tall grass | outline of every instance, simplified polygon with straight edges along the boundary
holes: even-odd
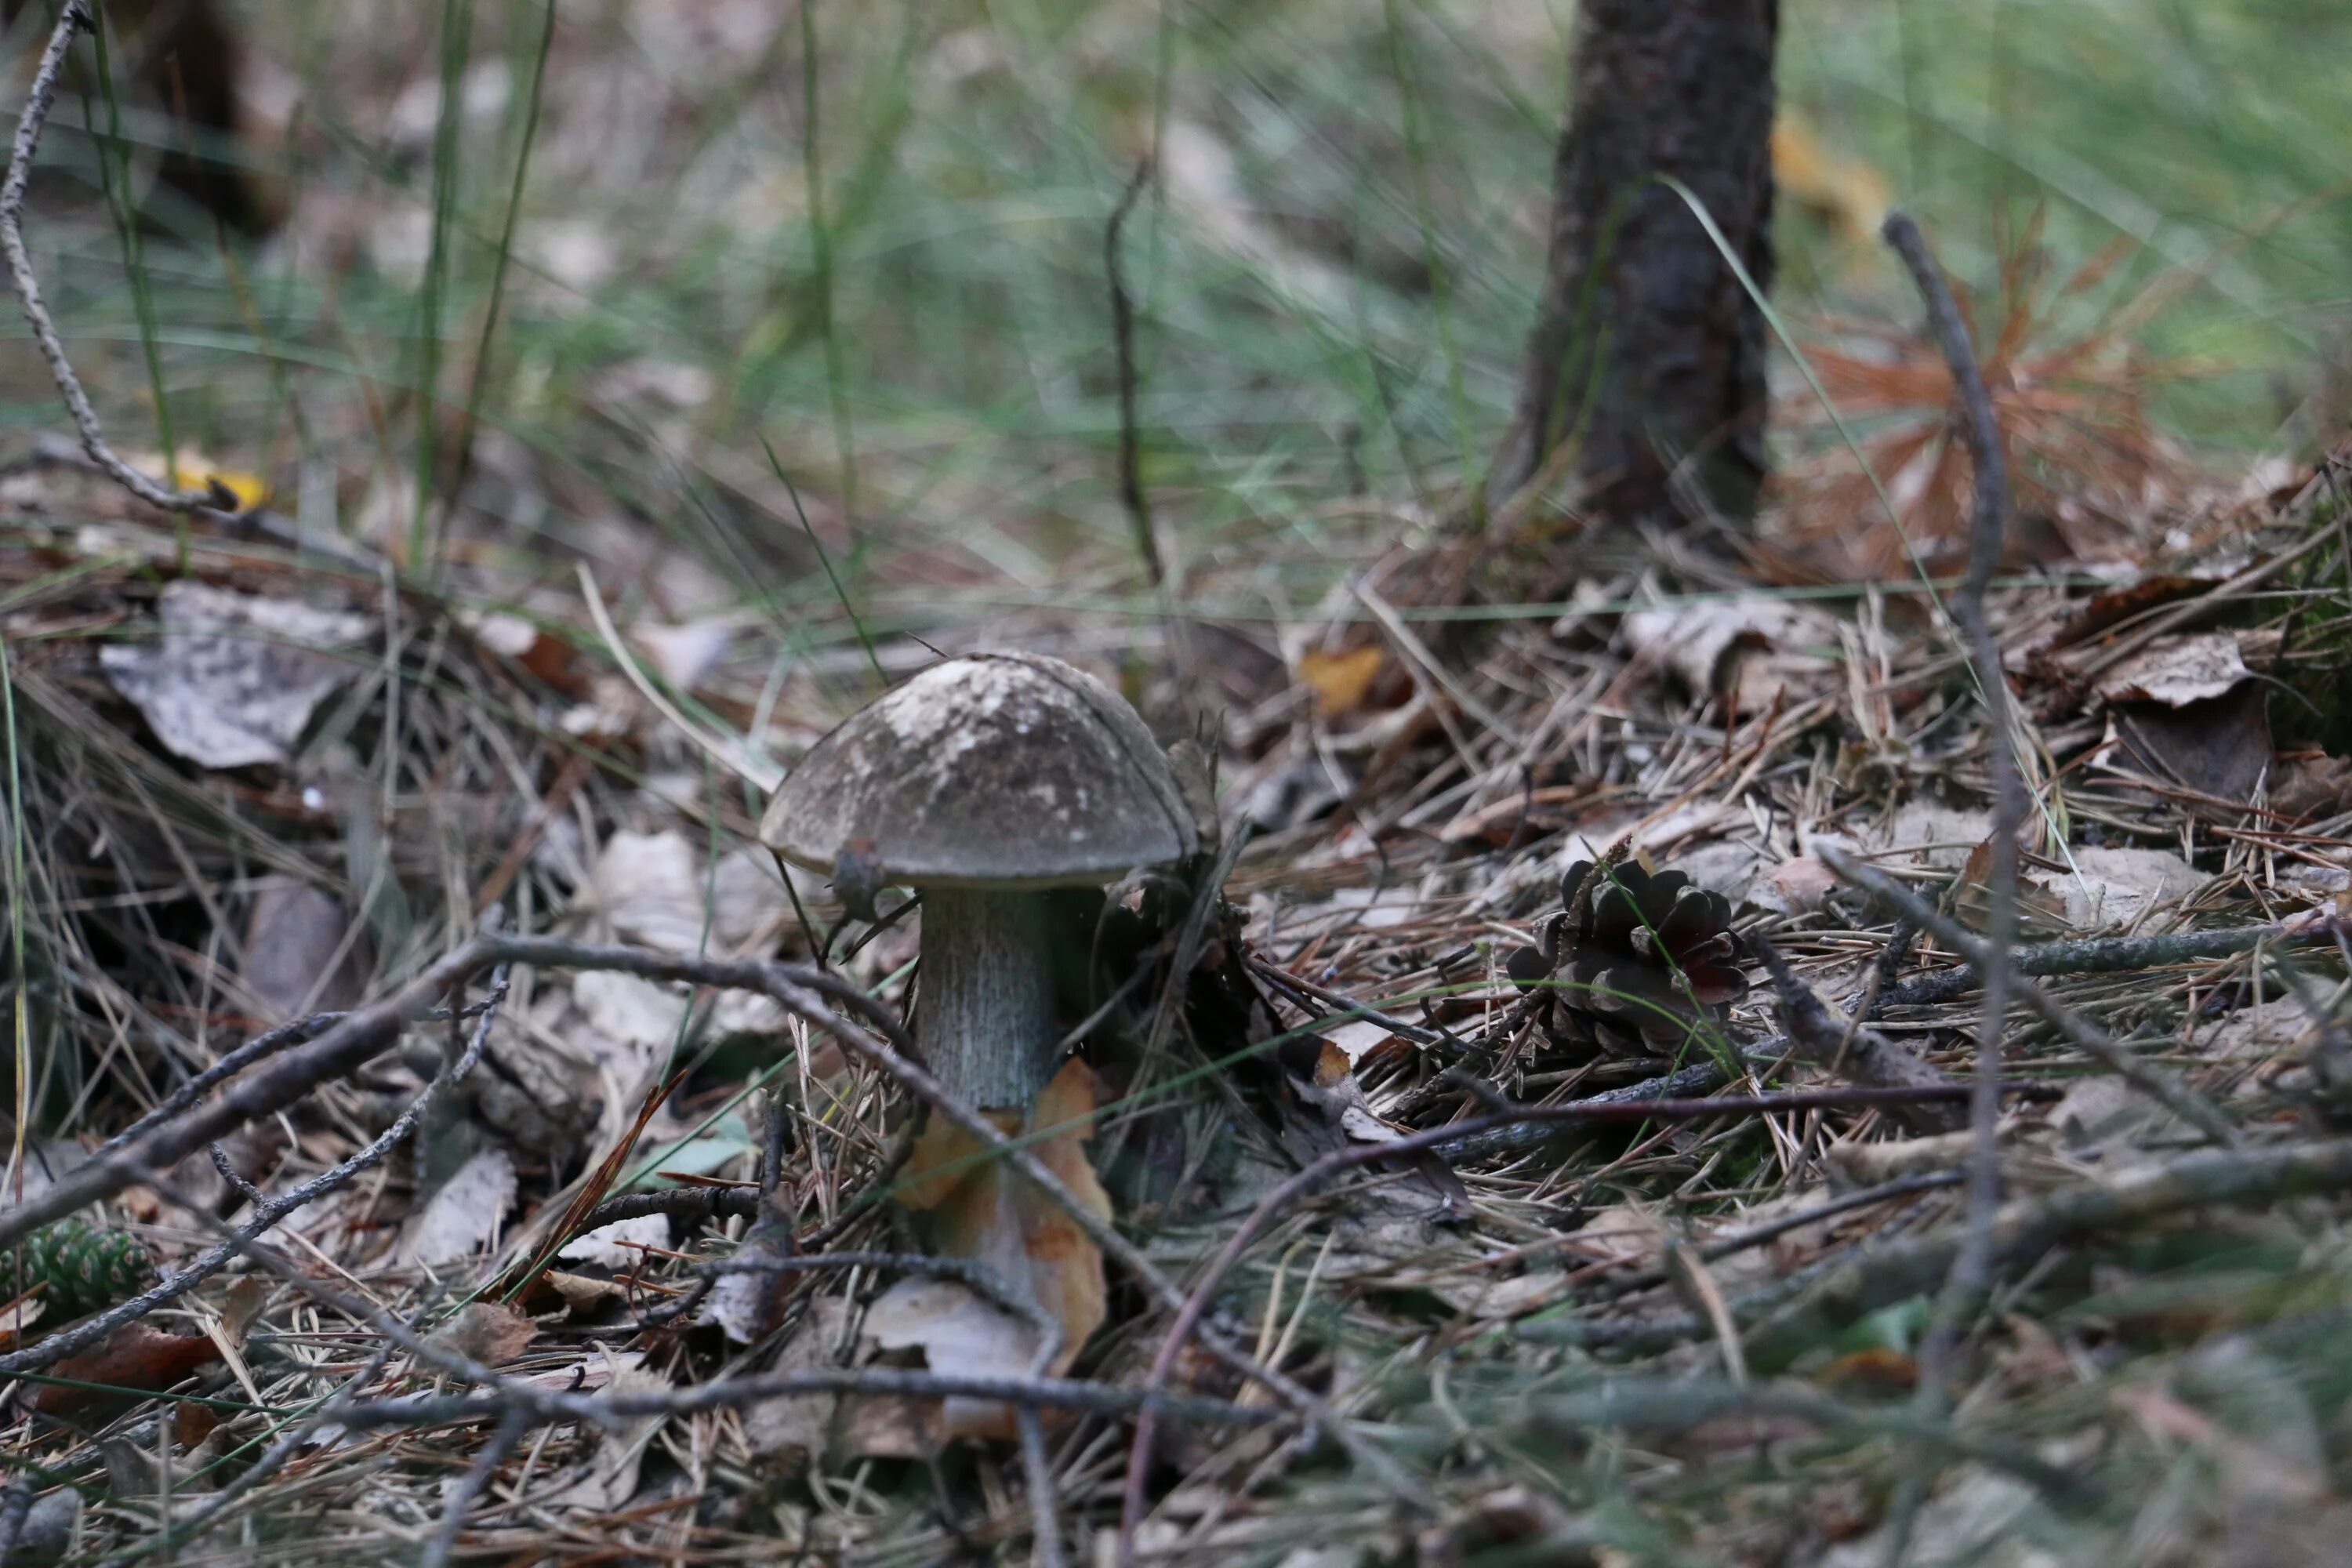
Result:
[[[1181,586],[1250,564],[1268,601],[1310,602],[1360,548],[1467,486],[1502,427],[1538,272],[1569,0],[1153,4],[1037,0],[982,9],[918,3],[566,6],[476,13],[468,0],[370,10],[268,0],[254,37],[306,79],[294,256],[245,299],[204,232],[110,258],[53,181],[33,215],[65,324],[117,403],[138,380],[103,368],[118,342],[149,348],[143,427],[185,393],[230,447],[299,416],[355,509],[394,445],[414,479],[405,547],[427,558],[426,509],[446,502],[450,526],[519,549],[601,550],[611,517],[648,520],[766,616],[835,647],[856,641],[759,445],[763,430],[875,626],[946,623],[1013,599],[1071,595],[1148,606],[1116,496],[1116,383],[1101,275],[1102,226],[1139,153],[1161,155],[1135,258],[1144,467]],[[2149,353],[2199,368],[2162,395],[2161,417],[2224,460],[2314,432],[2287,419],[2346,340],[2352,153],[2335,78],[2352,16],[2317,0],[2237,0],[2198,7],[2104,0],[1792,0],[1784,16],[1782,98],[1826,145],[1880,170],[1963,275],[1990,289],[2000,245],[2040,208],[2053,265],[2068,268],[2123,234],[2135,248],[2091,313],[2174,268],[2199,275],[2141,333]],[[1794,210],[1781,223],[1783,310],[1910,313],[1902,281],[1883,258]],[[464,426],[499,451],[501,486],[452,499],[434,413],[457,323],[474,323]],[[53,426],[44,386],[18,354],[0,429]],[[488,118],[466,101],[485,62],[505,62],[503,107]],[[629,377],[696,383],[683,405],[616,389]],[[152,152],[168,132],[130,105],[125,141]],[[55,162],[94,176],[88,142],[59,134]],[[421,272],[393,240],[404,222],[429,237]],[[399,105],[435,86],[438,108],[419,125]]]

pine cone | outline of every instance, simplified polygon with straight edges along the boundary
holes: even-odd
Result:
[[[1629,1055],[1677,1054],[1703,1022],[1717,1020],[1748,988],[1740,966],[1746,951],[1730,925],[1731,909],[1725,896],[1701,889],[1679,870],[1653,875],[1631,861],[1601,871],[1580,916],[1578,891],[1593,867],[1580,860],[1569,869],[1562,881],[1563,912],[1548,922],[1543,948],[1522,949],[1508,961],[1509,973],[1524,991],[1550,982],[1544,1026],[1555,1043],[1565,1047],[1597,1046]]]
[[[26,1238],[14,1258],[0,1254],[0,1282],[10,1295],[39,1289],[45,1307],[43,1324],[60,1322],[106,1307],[134,1294],[155,1278],[154,1265],[142,1246],[130,1235],[67,1220],[47,1226]]]

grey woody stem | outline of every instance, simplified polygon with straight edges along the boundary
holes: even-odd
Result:
[[[1055,1041],[1052,967],[1045,943],[1043,896],[1034,892],[935,888],[922,888],[922,957],[916,1039],[927,1063],[947,1089],[967,1105],[984,1111],[1012,1110],[1025,1116],[1053,1071],[1050,1056]]]

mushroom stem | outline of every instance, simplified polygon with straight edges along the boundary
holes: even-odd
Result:
[[[1046,946],[1043,896],[1034,892],[933,888],[921,888],[922,952],[917,1037],[927,1064],[946,1089],[977,1110],[1008,1110],[1025,1115],[1053,1073],[1054,1027],[1052,967]]]

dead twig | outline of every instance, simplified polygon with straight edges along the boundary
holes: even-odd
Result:
[[[1886,1088],[1950,1087],[1958,1081],[1874,1029],[1856,1022],[1834,1017],[1813,990],[1797,976],[1779,950],[1760,933],[1751,933],[1748,939],[1768,969],[1776,990],[1784,1024],[1808,1062],[1860,1085]],[[1950,1105],[1931,1102],[1904,1107],[1896,1112],[1917,1130],[1948,1132],[1961,1124],[1961,1115]]]
[[[331,1078],[350,1072],[395,1043],[404,1024],[482,967],[497,964],[614,971],[648,978],[748,990],[768,995],[886,1074],[1042,1192],[1112,1261],[1133,1276],[1168,1310],[1181,1310],[1185,1294],[1137,1247],[1087,1206],[1031,1152],[950,1093],[915,1058],[912,1039],[883,1006],[836,973],[806,964],[689,958],[626,946],[581,943],[551,938],[485,935],[446,955],[390,998],[353,1012],[316,1041],[226,1089],[216,1100],[162,1125],[111,1154],[94,1158],[37,1195],[0,1215],[0,1246],[5,1246],[57,1216],[103,1200],[253,1120],[281,1110]],[[1203,1332],[1201,1343],[1223,1365],[1267,1389],[1311,1425],[1326,1427],[1361,1464],[1403,1496],[1409,1489],[1405,1477],[1389,1458],[1330,1419],[1323,1401],[1293,1380],[1262,1365],[1216,1335]],[[826,1003],[837,1002],[876,1025],[874,1032],[834,1011]]]
[[[2209,1149],[2121,1173],[2113,1180],[2011,1203],[1999,1212],[1991,1230],[1990,1258],[2000,1271],[2021,1269],[2066,1241],[2102,1236],[2201,1206],[2264,1204],[2352,1188],[2352,1138],[2256,1148]],[[1769,1369],[1863,1317],[1932,1289],[1948,1274],[1966,1238],[1948,1232],[1864,1246],[1730,1303],[1754,1362]],[[1524,1340],[1579,1344],[1632,1354],[1654,1353],[1713,1333],[1713,1325],[1701,1316],[1688,1315],[1632,1322],[1550,1321],[1522,1324],[1515,1331]]]
[[[2064,974],[2125,973],[2231,956],[2267,943],[2328,940],[2325,929],[2296,930],[2284,923],[2224,930],[2063,941],[2013,947],[2008,956],[2012,975],[2043,977]],[[1927,1006],[1953,999],[1979,984],[1979,971],[1972,962],[1905,982],[1883,994],[1882,1006]]]
[[[441,1092],[467,1075],[480,1058],[509,982],[505,964],[494,973],[489,996],[462,1054],[427,1082],[415,1099],[382,1134],[350,1157],[274,1199],[264,1199],[236,1175],[214,1144],[215,1163],[255,1202],[252,1215],[221,1241],[147,1289],[66,1331],[0,1358],[0,1375],[12,1375],[48,1365],[99,1342],[126,1323],[140,1319],[201,1283],[293,1212],[335,1191],[357,1174],[379,1163],[413,1133]]]
[[[69,362],[43,299],[22,236],[21,226],[31,167],[54,103],[65,59],[78,33],[97,30],[86,0],[66,0],[41,56],[15,137],[5,183],[0,183],[0,249],[40,354],[49,369],[89,458],[110,479],[144,502],[165,510],[235,517],[242,510],[235,494],[215,476],[204,489],[166,489],[122,460],[106,442],[100,421]]]
[[[2006,955],[2016,941],[2020,831],[2026,808],[2012,741],[2010,694],[1986,608],[1987,589],[2000,563],[2009,497],[2003,439],[1959,310],[1916,225],[1905,213],[1894,212],[1885,218],[1881,234],[1910,270],[1958,394],[1972,468],[1973,504],[1967,567],[1950,610],[1961,630],[1986,715],[1993,809],[1990,863],[1990,946],[1981,967],[1984,993],[1969,1119],[1973,1136],[1968,1191],[1969,1242],[1958,1250],[1922,1346],[1917,1413],[1926,1419],[1940,1408],[1946,1367],[1957,1334],[1989,1286],[1990,1228],[2000,1194],[1997,1120],[2009,974]]]
[[[1155,592],[1165,587],[1166,572],[1141,478],[1134,309],[1125,282],[1121,242],[1123,226],[1152,175],[1153,161],[1148,157],[1140,160],[1123,190],[1106,226],[1104,247],[1117,363],[1119,454],[1118,458],[1119,491],[1139,552]]]
[[[443,1502],[443,1517],[418,1559],[421,1568],[443,1568],[451,1558],[463,1530],[465,1518],[500,1465],[509,1458],[530,1428],[527,1414],[519,1407],[509,1410],[488,1442],[483,1445]]]
[[[2210,1102],[2160,1068],[2139,1059],[2105,1032],[2050,995],[2046,990],[2021,975],[2015,987],[2019,999],[2074,1046],[2217,1142],[2230,1145],[2241,1142],[2239,1131]],[[1996,952],[1991,942],[1977,936],[1892,878],[1853,860],[1834,848],[1823,847],[1821,857],[1836,876],[1883,899],[1980,970]],[[2159,939],[2128,939],[2139,942],[2164,942]]]

